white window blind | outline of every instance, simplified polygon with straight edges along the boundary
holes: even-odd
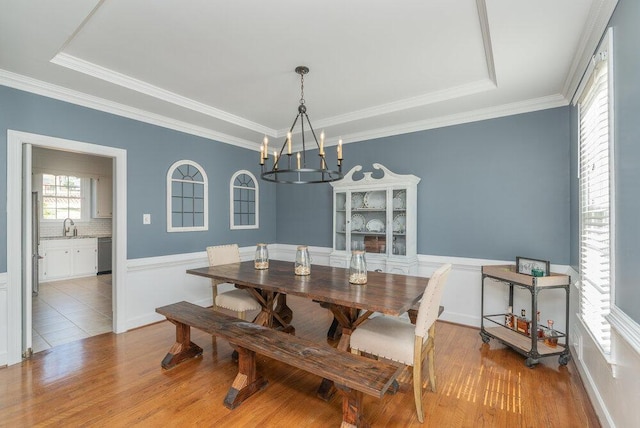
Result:
[[[580,228],[580,278],[581,282],[580,305],[580,313],[583,320],[604,353],[610,353],[610,326],[606,318],[610,311],[612,279],[611,231],[611,155],[609,99],[609,66],[607,52],[603,51],[593,58],[596,62],[579,101],[579,148]]]

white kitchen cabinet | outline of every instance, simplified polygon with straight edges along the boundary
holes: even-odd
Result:
[[[385,173],[379,178],[373,178],[371,172],[365,172],[362,179],[354,180],[352,176],[363,168],[358,165],[351,169],[345,176],[343,180],[332,182],[334,200],[333,231],[333,250],[330,256],[330,265],[340,267],[348,267],[352,249],[361,249],[366,250],[367,270],[379,270],[390,273],[417,274],[417,188],[420,178],[414,175],[402,175],[393,173],[380,164],[374,163],[373,167]]]
[[[113,193],[112,188],[112,177],[108,176],[102,176],[92,180],[92,218],[112,218]]]
[[[54,280],[96,275],[97,271],[97,238],[68,238],[64,239],[41,240],[40,253],[43,257],[40,272],[40,281],[44,282]]]

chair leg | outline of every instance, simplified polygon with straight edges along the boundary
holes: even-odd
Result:
[[[414,399],[415,401],[417,416],[420,423],[424,423],[424,414],[422,398],[422,365],[423,361],[422,356],[422,337],[416,336],[414,345],[413,378]]]
[[[427,346],[428,370],[429,381],[431,388],[432,392],[436,393],[437,389],[436,385],[435,364],[435,322],[429,329],[428,345]]]
[[[212,308],[213,310],[217,310],[216,302],[217,294],[217,284],[216,280],[212,280],[212,295],[213,299]]]

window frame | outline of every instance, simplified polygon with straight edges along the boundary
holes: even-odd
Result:
[[[578,196],[579,200],[578,209],[579,220],[578,241],[579,298],[578,305],[578,315],[586,330],[591,336],[601,353],[607,357],[611,356],[611,324],[608,318],[615,305],[615,172],[614,162],[615,158],[614,129],[614,100],[613,42],[612,28],[608,28],[585,73],[582,81],[574,98],[574,105],[578,105]],[[586,246],[583,232],[585,228],[584,219],[585,210],[583,189],[585,185],[583,178],[583,143],[581,130],[582,126],[582,103],[594,84],[594,78],[599,65],[606,60],[607,82],[607,140],[608,172],[607,176],[608,186],[608,249],[608,283],[605,291],[607,303],[601,306],[606,306],[598,316],[603,327],[598,329],[584,316],[585,310],[585,294],[597,292],[597,286],[589,286],[591,290],[584,290],[589,285],[584,281],[585,275],[583,268],[583,246]]]
[[[233,174],[230,180],[230,192],[229,196],[230,216],[230,230],[236,230],[259,229],[259,184],[254,174],[247,170],[239,170]],[[254,202],[255,206],[255,215],[254,213],[255,220],[254,224],[244,225],[239,225],[235,224],[235,206],[234,202],[235,190],[237,188],[253,190],[255,194]],[[253,180],[254,186],[253,188],[242,187],[240,186],[235,186],[234,183],[237,177],[244,174],[248,176]]]
[[[206,231],[208,230],[209,205],[208,202],[208,178],[203,167],[194,161],[188,160],[179,160],[172,164],[167,173],[167,205],[167,232],[183,232]],[[203,186],[203,226],[173,226],[172,222],[173,202],[172,185],[174,181],[180,181],[173,178],[173,174],[176,169],[184,165],[192,166],[197,169],[203,177],[203,181],[192,181],[193,183],[202,184]]]
[[[76,174],[65,172],[54,172],[42,170],[34,175],[34,187],[38,189],[39,197],[39,209],[38,216],[40,220],[45,223],[59,223],[62,219],[53,219],[44,217],[44,184],[43,175],[52,175],[56,177],[61,176],[71,176],[80,179],[80,219],[72,219],[77,222],[85,222],[90,221],[91,217],[90,208],[90,185],[91,179],[88,177]]]

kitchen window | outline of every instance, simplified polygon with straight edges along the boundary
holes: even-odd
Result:
[[[169,169],[167,176],[167,232],[176,232],[203,231],[208,230],[208,179],[204,170],[198,163],[188,160],[181,160],[174,163]]]
[[[230,186],[230,229],[255,229],[259,228],[259,192],[257,180],[253,174],[246,170],[239,170],[231,177]]]
[[[82,178],[70,175],[57,175],[45,173],[41,175],[42,179],[42,220],[62,220],[69,218],[80,221],[83,217],[83,196],[86,192],[87,179]]]

